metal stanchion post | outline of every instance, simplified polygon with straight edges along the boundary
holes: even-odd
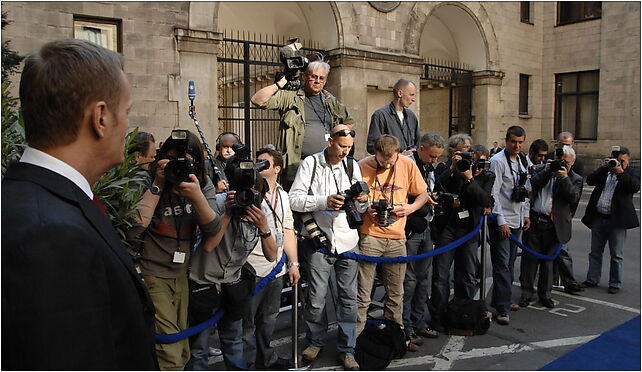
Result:
[[[299,283],[292,285],[292,351],[292,355],[293,367],[288,370],[309,370],[311,366],[300,366],[298,358],[298,308],[299,300],[298,296],[299,288]]]
[[[485,272],[486,261],[487,243],[487,216],[483,216],[483,219],[481,229],[481,253],[480,258],[481,262],[480,273],[481,280],[480,281],[480,294],[479,299],[484,301],[485,297],[485,281],[486,277]]]

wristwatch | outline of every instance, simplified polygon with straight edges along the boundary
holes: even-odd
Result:
[[[265,233],[261,233],[259,229],[259,235],[261,239],[265,239],[268,238],[272,235],[271,231],[267,230],[269,231]]]
[[[159,187],[155,185],[152,185],[150,188],[150,192],[154,195],[160,195],[162,193],[162,189]]]
[[[288,264],[287,264],[289,268],[293,266],[295,266],[299,267],[300,265],[300,263],[298,262],[288,262]]]

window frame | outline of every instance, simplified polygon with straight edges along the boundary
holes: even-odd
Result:
[[[521,73],[519,73],[518,96],[518,115],[521,117],[530,117],[529,103],[529,99],[531,80],[532,75]],[[527,79],[525,88],[522,83],[523,83],[523,78]],[[524,112],[522,109],[524,105],[526,109]]]
[[[534,25],[532,18],[532,2],[528,1],[520,1],[520,22],[525,23],[530,25]],[[524,18],[524,7],[528,7],[527,11],[528,15],[527,18]]]
[[[555,133],[559,133],[562,131],[561,114],[561,108],[562,102],[561,97],[568,97],[572,96],[576,97],[585,96],[597,96],[597,112],[595,138],[591,138],[579,137],[577,128],[581,117],[579,100],[576,100],[575,109],[575,122],[571,131],[575,136],[576,142],[594,142],[598,140],[599,112],[599,87],[600,69],[595,69],[593,70],[587,70],[570,72],[558,73],[554,75],[555,80],[554,125]],[[598,86],[597,90],[579,91],[581,74],[589,74],[591,73],[597,73],[598,82]],[[566,92],[562,93],[560,87],[561,87],[560,82],[562,76],[566,76],[569,75],[577,75],[575,91],[571,92]]]
[[[562,22],[561,19],[561,9],[562,3],[566,3],[573,4],[578,6],[582,6],[582,13],[585,13],[586,9],[585,8],[587,1],[558,1],[557,3],[556,26],[562,26],[566,25],[594,20],[601,19],[602,9],[602,2],[600,2],[600,15],[598,16],[587,17],[575,19],[570,21],[566,21]]]
[[[123,41],[122,20],[120,19],[111,18],[95,16],[82,15],[74,14],[73,17],[73,27],[72,25],[73,38],[77,38],[76,31],[76,22],[80,22],[91,23],[98,25],[112,25],[116,26],[116,30],[115,34],[116,38],[116,48],[115,52],[122,54],[123,46]]]

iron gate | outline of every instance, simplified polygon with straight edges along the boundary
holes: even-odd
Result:
[[[236,31],[224,31],[218,59],[218,71],[219,121],[220,125],[219,132],[232,131],[238,134],[253,151],[269,143],[276,144],[279,130],[279,116],[277,111],[263,110],[252,105],[250,99],[255,92],[272,83],[276,72],[283,69],[279,59],[279,49],[288,41],[287,37]],[[324,52],[318,48],[318,43],[308,40],[301,40],[304,52]]]
[[[472,70],[464,68],[465,65],[457,63],[450,63],[451,66],[440,64],[426,63],[424,66],[424,75],[421,79],[442,83],[448,83],[450,87],[449,98],[449,115],[448,136],[459,133],[471,134],[472,112],[472,90],[473,86],[472,75]]]

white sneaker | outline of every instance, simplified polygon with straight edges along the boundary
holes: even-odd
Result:
[[[222,351],[220,349],[211,347],[209,349],[209,355],[212,356],[218,356],[222,355]]]

